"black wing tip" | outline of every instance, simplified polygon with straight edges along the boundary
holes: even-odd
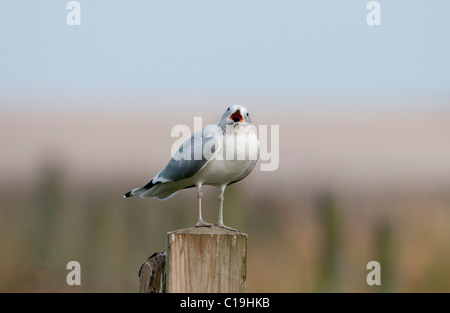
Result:
[[[150,189],[154,186],[160,183],[160,182],[153,183],[153,180],[152,180],[144,186],[142,188]]]
[[[140,194],[156,185],[160,183],[160,182],[153,183],[153,180],[152,180],[144,186],[140,188],[133,189],[133,190],[128,192],[123,195],[123,198],[126,198],[134,196],[138,194]],[[133,191],[138,191],[134,194],[133,195]],[[144,190],[144,191],[141,190],[145,189]]]

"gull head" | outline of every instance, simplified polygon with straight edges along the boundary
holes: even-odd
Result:
[[[247,110],[244,106],[237,105],[233,105],[229,107],[228,107],[226,111],[224,113],[221,120],[220,124],[225,125],[223,126],[230,125],[235,125],[233,126],[242,125],[247,125],[251,124],[251,121],[250,116]]]

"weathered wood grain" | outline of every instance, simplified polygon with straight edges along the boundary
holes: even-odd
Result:
[[[229,292],[245,292],[247,271],[247,235],[239,232],[227,230],[216,226],[210,227],[196,227],[174,231],[167,234],[166,276],[167,280],[167,292],[209,292],[213,293],[220,292],[224,293]]]
[[[165,252],[160,253],[155,253],[150,257],[147,260],[141,267],[139,271],[140,285],[140,293],[165,293],[166,291],[165,263]]]
[[[221,293],[234,292],[245,292],[247,273],[247,234],[224,229],[216,226],[210,227],[196,227],[179,230],[167,233],[167,250],[161,253],[155,253],[142,265],[139,272],[140,282],[140,292],[146,293],[183,292],[202,292]]]

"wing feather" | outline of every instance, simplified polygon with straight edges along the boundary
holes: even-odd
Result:
[[[171,182],[174,182],[191,177],[197,173],[213,159],[221,147],[221,142],[217,136],[202,137],[202,131],[200,131],[195,133],[187,140],[180,147],[164,169],[152,179],[152,184]]]

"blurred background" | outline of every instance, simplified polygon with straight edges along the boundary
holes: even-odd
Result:
[[[217,122],[230,104],[246,105],[256,125],[280,125],[280,161],[277,171],[260,171],[261,160],[249,177],[225,190],[224,223],[248,233],[248,292],[450,292],[450,47],[449,1],[381,1],[381,26],[369,26],[366,21],[368,1],[352,0],[344,1],[205,1],[80,1],[81,26],[69,26],[66,22],[68,1],[0,1],[0,292],[138,292],[138,268],[152,253],[164,250],[166,232],[195,225],[197,217],[197,199],[194,189],[182,191],[168,201],[122,197],[124,192],[147,183],[168,162],[173,141],[170,130],[179,123],[193,127],[194,116],[202,116],[204,125]],[[205,186],[204,219],[215,223],[218,215],[217,189]],[[81,286],[71,287],[66,284],[66,264],[73,260],[81,263]],[[368,286],[366,264],[373,259],[381,263],[381,286]]]

